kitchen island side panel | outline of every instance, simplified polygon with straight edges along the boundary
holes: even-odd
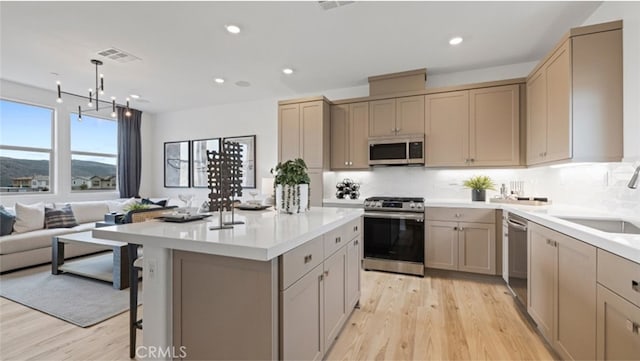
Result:
[[[251,360],[278,359],[278,258],[266,262],[183,251],[173,251],[173,344],[176,351],[183,347],[184,360],[234,360],[238,359]]]

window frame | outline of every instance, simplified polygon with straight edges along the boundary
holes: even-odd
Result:
[[[48,191],[26,192],[28,194],[54,194],[56,175],[56,168],[54,155],[56,151],[55,144],[56,146],[55,138],[56,132],[57,108],[22,100],[18,100],[8,97],[2,96],[0,100],[30,106],[46,109],[51,111],[50,128],[50,148],[44,148],[23,146],[7,145],[0,143],[0,150],[17,151],[40,153],[48,153],[49,165],[49,182]],[[3,191],[0,187],[0,194],[7,196],[12,195],[23,195],[26,193],[20,192],[13,192]]]
[[[119,192],[118,171],[118,151],[117,138],[116,141],[116,154],[82,151],[74,151],[72,147],[73,137],[71,129],[71,121],[78,121],[78,113],[74,112],[69,112],[69,160],[70,164],[69,171],[70,180],[69,185],[69,191],[72,193],[81,193],[113,192]],[[79,156],[87,156],[109,158],[115,158],[116,178],[116,188],[94,189],[89,188],[85,190],[77,189],[73,189],[73,183],[72,164],[74,155]],[[90,115],[83,112],[84,117],[96,118],[102,120],[111,121],[116,124],[116,139],[117,137],[118,120],[110,117]]]

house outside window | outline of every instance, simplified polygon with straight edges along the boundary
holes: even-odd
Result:
[[[53,169],[52,154],[54,114],[54,109],[4,99],[0,99],[0,193],[52,192]]]
[[[70,114],[71,154],[71,191],[112,191],[116,189],[117,150],[117,122],[111,119],[88,116],[83,111],[82,120],[78,120],[78,114]]]

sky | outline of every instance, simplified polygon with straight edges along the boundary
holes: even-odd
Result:
[[[53,109],[46,108],[8,101],[0,99],[0,144],[41,148],[51,148],[52,137],[51,132]],[[77,114],[70,114],[71,150],[76,151],[113,154],[117,154],[117,123],[113,120],[109,120],[93,117],[83,114],[82,121],[78,121]],[[33,153],[2,150],[1,155],[15,158],[30,159],[43,159],[48,157],[40,153]],[[116,159],[89,157],[82,157],[83,160],[93,160],[105,163],[114,164]],[[79,159],[79,156],[74,156],[74,159]]]

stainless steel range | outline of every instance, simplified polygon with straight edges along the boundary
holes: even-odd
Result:
[[[425,232],[424,217],[425,213],[424,206],[424,198],[388,197],[370,197],[365,200],[364,207],[364,268],[370,270],[378,270],[410,274],[424,276],[424,236]]]

